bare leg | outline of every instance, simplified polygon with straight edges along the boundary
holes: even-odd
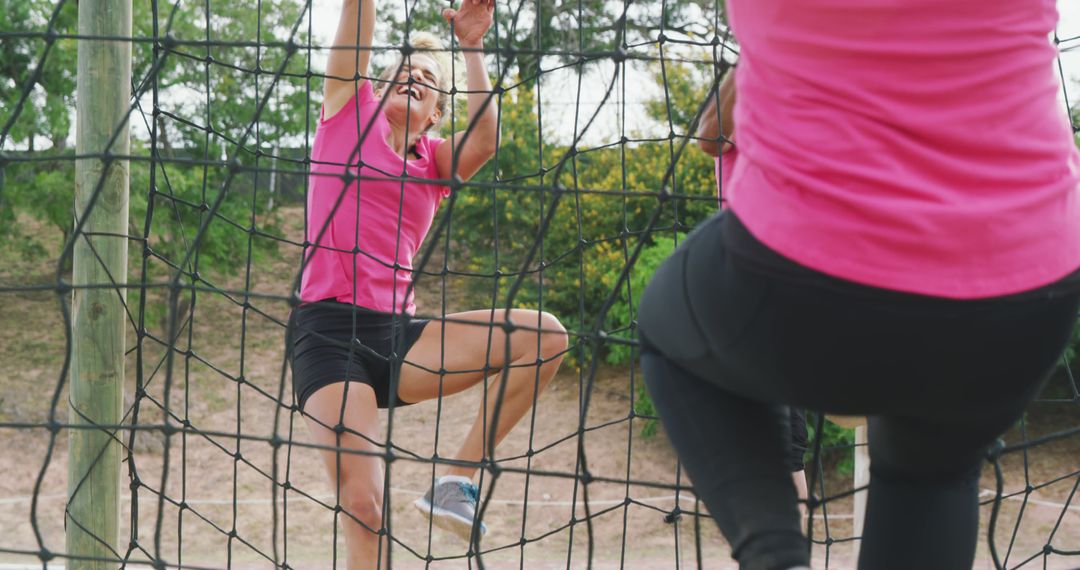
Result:
[[[556,373],[568,344],[567,334],[559,321],[552,315],[531,310],[514,309],[492,311],[482,310],[449,315],[445,323],[431,322],[407,354],[398,392],[400,399],[411,402],[433,399],[442,396],[457,393],[489,377],[494,380],[455,459],[477,463],[484,458],[487,433],[495,420],[495,410],[500,408],[493,442],[497,446],[532,406],[534,400]],[[472,478],[477,466],[450,466],[444,473]],[[507,333],[502,325],[508,318],[518,327]],[[496,405],[503,382],[507,384],[501,406]],[[443,378],[422,368],[447,371]]]
[[[384,570],[388,568],[388,543],[376,534],[384,525],[382,514],[383,500],[384,462],[381,457],[344,452],[348,451],[385,452],[380,442],[376,399],[373,389],[366,384],[341,382],[318,389],[305,403],[304,414],[309,432],[316,444],[338,449],[321,451],[331,480],[336,483],[339,504],[345,510],[342,514],[347,551],[347,570]],[[337,426],[344,428],[335,432]]]

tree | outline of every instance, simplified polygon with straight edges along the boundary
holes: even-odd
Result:
[[[220,157],[222,149],[230,147],[256,119],[255,112],[261,100],[269,94],[267,104],[258,118],[258,138],[264,141],[301,145],[308,121],[316,119],[321,96],[321,86],[312,84],[308,101],[309,88],[305,53],[298,51],[290,56],[285,46],[290,40],[303,45],[306,28],[300,26],[296,34],[291,34],[301,21],[304,4],[293,0],[263,0],[258,11],[243,3],[216,3],[206,12],[207,5],[200,3],[163,4],[157,16],[158,36],[175,39],[175,45],[166,45],[159,53],[164,60],[157,75],[158,89],[167,94],[162,100],[174,100],[167,110],[187,121],[165,121],[164,136],[174,147],[203,152],[214,158]],[[148,75],[154,62],[152,44],[140,43],[137,48],[133,73],[137,82]],[[141,3],[135,14],[135,35],[152,36],[154,20],[148,5]],[[210,128],[216,135],[207,142],[206,132],[201,127]],[[238,156],[241,160],[252,157],[255,151],[250,147],[246,156]],[[253,146],[255,137],[253,132],[246,145]],[[283,73],[275,80],[275,74],[284,65]]]
[[[651,75],[658,85],[664,85],[665,95],[646,103],[646,111],[652,119],[662,124],[671,126],[672,130],[678,134],[690,134],[699,110],[704,102],[710,87],[714,82],[712,64],[694,65],[673,61],[667,61],[662,68],[659,62],[651,64]],[[696,52],[699,60],[708,61],[708,54]]]
[[[233,4],[215,4],[210,15],[202,3],[160,3],[156,16],[149,2],[134,3],[133,34],[136,38],[158,37],[156,61],[153,42],[133,41],[133,86],[142,96],[129,122],[134,134],[133,154],[146,156],[152,112],[148,95],[156,84],[160,103],[158,119],[158,162],[154,185],[158,209],[150,229],[150,241],[163,253],[185,245],[181,231],[187,236],[197,228],[201,212],[231,175],[229,169],[185,162],[207,158],[213,161],[226,154],[243,165],[271,166],[267,154],[275,144],[302,144],[309,118],[315,118],[320,90],[314,90],[309,102],[305,57],[299,51],[290,57],[278,82],[270,89],[277,71],[289,54],[285,47],[298,23],[305,5],[291,0],[264,0],[259,11]],[[43,35],[0,41],[0,125],[12,124],[7,140],[23,148],[8,155],[0,197],[0,235],[21,234],[24,252],[41,253],[43,240],[16,230],[22,215],[51,223],[66,241],[72,222],[73,161],[69,150],[65,152],[75,100],[76,41],[56,40],[42,66],[37,65],[48,44],[43,34],[49,29],[63,35],[76,34],[78,4],[71,0],[0,0],[0,29]],[[206,267],[234,268],[235,253],[245,248],[250,236],[240,228],[250,224],[253,213],[262,214],[262,201],[253,203],[251,194],[266,183],[267,175],[247,172],[233,176],[219,214],[222,218],[203,244]],[[149,162],[132,162],[132,234],[140,235],[150,187]],[[42,153],[33,148],[34,133],[45,133],[52,142],[51,161],[19,161],[27,153]],[[30,96],[20,111],[16,103],[37,72]],[[256,118],[257,126],[240,149],[236,145]],[[254,110],[269,92],[267,108],[257,117]]]
[[[538,268],[544,266],[543,308],[556,312],[572,329],[592,326],[601,306],[617,285],[618,277],[627,262],[627,254],[642,239],[650,246],[658,240],[674,241],[675,215],[685,231],[715,211],[715,183],[711,159],[691,144],[671,165],[672,152],[667,141],[591,149],[583,148],[571,153],[567,147],[541,141],[537,120],[535,99],[530,88],[520,87],[502,96],[501,117],[502,139],[497,160],[485,167],[474,179],[475,183],[460,190],[453,207],[452,246],[452,268],[488,276],[525,270],[531,272],[514,302],[517,306],[536,307],[541,300]],[[667,228],[661,235],[643,233],[659,202],[652,194],[659,190],[669,169],[674,175],[666,182],[677,194],[690,197],[677,208],[665,208],[657,227]],[[631,303],[624,286],[617,293],[621,309],[610,314],[604,329],[627,334]],[[473,279],[476,303],[491,298],[492,278]],[[542,251],[529,266],[523,265],[528,250],[542,238]],[[501,277],[497,304],[505,304],[506,287],[513,278]],[[551,168],[569,155],[570,159],[557,180]],[[547,232],[541,233],[543,216],[553,216]],[[553,215],[550,208],[558,193],[563,193]],[[642,291],[633,290],[634,306]]]
[[[66,148],[71,122],[71,110],[74,106],[76,51],[75,41],[58,39],[49,47],[46,41],[39,37],[22,38],[5,38],[0,44],[0,129],[9,124],[11,129],[5,133],[0,131],[0,139],[17,146],[24,145],[29,150],[35,150],[37,137],[46,137],[57,151]],[[0,30],[15,32],[44,34],[50,29],[63,33],[71,32],[77,24],[77,4],[69,0],[60,4],[39,0],[0,0]],[[20,110],[18,104],[25,94],[29,94]]]
[[[657,4],[626,3],[607,0],[513,0],[497,3],[495,24],[486,43],[488,49],[498,51],[506,67],[505,78],[519,77],[529,83],[539,76],[541,63],[546,70],[561,64],[584,62],[585,54],[596,54],[605,57],[629,45],[644,45],[657,40],[662,31],[668,38],[694,39],[701,41],[708,38],[712,28],[709,24],[718,13],[716,3],[706,0]],[[380,20],[389,22],[376,31],[391,45],[399,45],[404,41],[406,29],[438,32],[446,27],[440,11],[450,3],[431,3],[406,13],[391,6],[381,9]]]

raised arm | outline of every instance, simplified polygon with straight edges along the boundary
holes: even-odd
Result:
[[[448,22],[452,22],[461,47],[469,49],[464,54],[468,95],[467,103],[469,123],[473,127],[456,132],[451,139],[440,144],[436,151],[436,160],[441,177],[450,177],[454,160],[454,153],[458,154],[456,174],[463,180],[468,180],[493,156],[498,144],[498,122],[495,99],[488,102],[485,109],[485,101],[491,97],[492,87],[485,65],[483,49],[483,38],[492,23],[494,0],[463,0],[459,10],[444,9],[444,17]]]
[[[736,98],[735,87],[735,75],[733,67],[726,74],[717,89],[711,91],[700,119],[696,135],[698,144],[701,149],[712,156],[717,156],[733,147],[730,142],[735,126],[733,111]],[[719,105],[720,112],[716,112]]]
[[[323,104],[325,118],[329,118],[343,108],[364,80],[356,81],[353,77],[366,75],[370,59],[375,20],[375,0],[343,0],[337,31],[327,64]]]

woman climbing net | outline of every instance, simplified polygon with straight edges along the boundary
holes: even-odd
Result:
[[[679,312],[678,303],[645,304],[652,314],[636,314],[644,286],[671,249],[716,211],[717,174],[735,177],[723,194],[734,197],[762,148],[811,156],[824,142],[791,144],[799,106],[775,105],[770,120],[739,114],[738,167],[727,173],[694,147],[720,144],[721,110],[699,108],[730,65],[749,70],[739,100],[763,101],[761,67],[770,55],[755,33],[800,21],[764,25],[733,5],[510,2],[256,2],[248,7],[210,2],[36,0],[5,5],[0,21],[4,65],[0,113],[0,231],[15,237],[0,248],[0,292],[11,300],[0,348],[13,373],[3,386],[0,425],[11,489],[0,500],[0,563],[180,567],[439,567],[474,563],[482,567],[728,567],[731,553],[750,561],[760,549],[720,506],[682,432],[663,386],[652,385],[666,427],[663,438],[641,435],[657,424],[638,369],[638,321],[644,322],[652,356],[693,349],[693,334],[652,332]],[[962,497],[987,537],[974,555],[1001,568],[1074,566],[1077,467],[1046,458],[1076,456],[1078,387],[1067,361],[983,465],[983,474]],[[784,446],[782,465],[756,479],[785,490],[755,501],[757,515],[737,518],[754,527],[774,501],[788,501],[789,474],[806,462],[807,502],[780,525],[817,566],[854,567],[852,485],[843,469],[852,445],[811,411],[809,441],[799,444],[796,414],[774,422]],[[1009,65],[1056,48],[1067,110],[1074,99],[1067,66],[1080,31],[1035,46],[1052,28],[1053,3],[1031,1],[1029,44],[989,51]],[[1038,109],[1065,131],[1056,84],[1044,76]],[[774,448],[769,429],[724,429],[760,451]],[[48,231],[50,196],[61,196],[62,231]],[[973,409],[981,393],[1006,394],[985,386],[962,395]],[[965,49],[993,39],[950,34]],[[709,421],[733,421],[750,407],[708,416]],[[692,482],[665,441],[671,434]],[[929,489],[903,502],[911,508],[933,494]],[[869,557],[881,553],[880,525],[875,532]],[[808,73],[812,66],[783,64],[776,69]],[[874,13],[864,5],[845,19]]]

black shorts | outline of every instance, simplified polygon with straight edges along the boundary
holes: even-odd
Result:
[[[347,381],[364,383],[373,388],[380,409],[390,407],[390,377],[394,362],[400,363],[421,334],[428,321],[404,315],[392,315],[333,300],[325,300],[301,305],[292,310],[286,341],[291,352],[294,396],[301,410],[314,391],[331,384]],[[395,398],[394,406],[402,406],[410,404]]]

